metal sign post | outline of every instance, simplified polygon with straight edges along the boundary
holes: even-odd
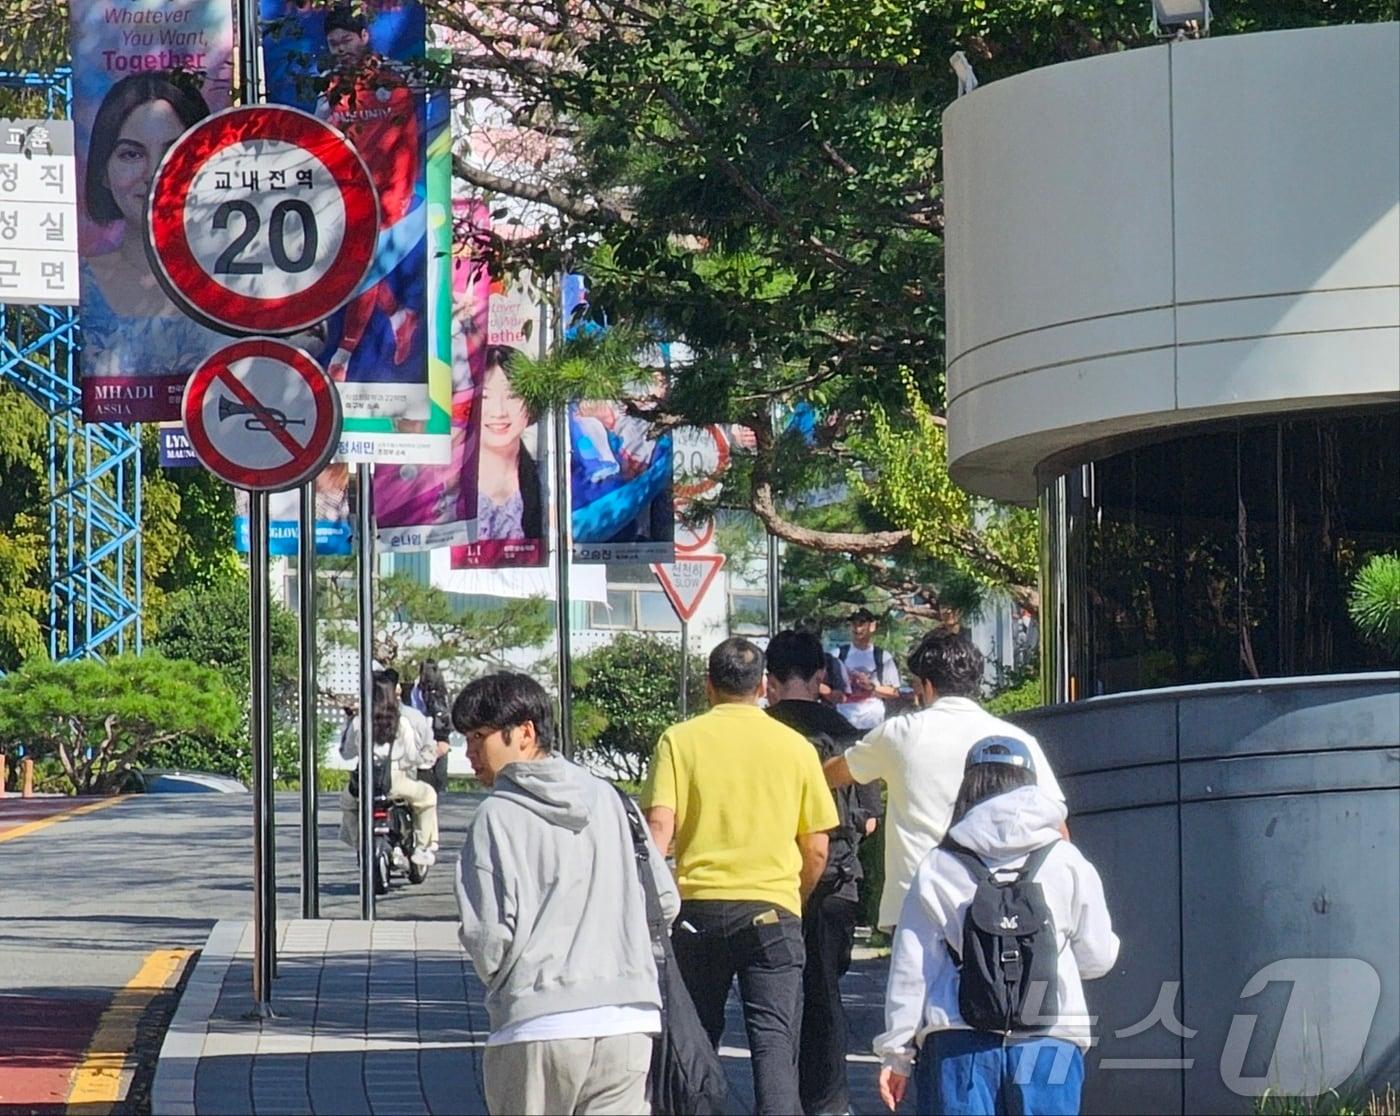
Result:
[[[366,920],[374,919],[373,760],[373,568],[375,544],[372,503],[372,465],[362,461],[356,468],[358,502],[356,527],[358,548],[358,595],[360,698],[359,708],[360,746],[358,775],[359,811],[358,817],[361,917]]]
[[[253,778],[254,880],[253,913],[254,930],[253,995],[255,1010],[259,1015],[270,1015],[271,986],[275,971],[275,886],[273,864],[275,843],[271,735],[271,699],[268,569],[267,549],[269,525],[267,494],[255,491],[250,493],[249,579],[250,587],[250,725],[252,741]]]
[[[688,716],[688,660],[689,656],[688,639],[688,621],[683,617],[680,621],[680,637],[679,710],[682,720]]]
[[[568,428],[567,404],[560,404],[556,409],[554,419],[554,500],[556,519],[556,632],[560,713],[559,726],[563,755],[572,759],[574,749],[572,731],[571,700],[571,657],[569,583],[569,573],[572,543],[571,533],[569,487],[570,479],[568,458],[570,443]]]
[[[317,818],[318,784],[318,746],[316,688],[316,640],[315,587],[316,566],[315,523],[315,480],[304,483],[300,491],[298,597],[299,645],[300,778],[301,782],[301,912],[304,919],[319,919],[319,858]]]

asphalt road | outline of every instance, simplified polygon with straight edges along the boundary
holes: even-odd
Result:
[[[134,979],[153,950],[199,949],[218,918],[251,918],[252,862],[251,795],[139,795],[28,833],[14,828],[51,812],[49,802],[7,799],[0,803],[0,835],[13,834],[0,843],[0,1112],[58,1112],[72,1072],[112,997]],[[398,877],[390,893],[377,901],[377,917],[389,919],[456,918],[452,871],[477,797],[448,794],[440,808],[443,860],[418,887]],[[352,850],[340,843],[337,795],[320,796],[321,917],[359,918],[358,874]],[[299,795],[277,795],[278,915],[282,918],[300,918]],[[172,992],[153,1003],[142,1046],[159,1037],[177,998]],[[150,1082],[138,1072],[131,1099],[119,1112],[137,1106]]]

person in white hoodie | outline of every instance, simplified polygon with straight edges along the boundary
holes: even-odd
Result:
[[[1037,784],[1032,752],[1021,739],[996,735],[976,743],[970,751],[947,840],[924,857],[905,899],[895,934],[885,1002],[886,1028],[873,1045],[883,1062],[878,1083],[882,1099],[892,1111],[903,1100],[911,1073],[915,1079],[918,1114],[1078,1114],[1083,1074],[1083,1053],[1091,1044],[1091,1031],[1082,982],[1110,972],[1119,950],[1097,871],[1071,843],[1060,839],[1066,807]],[[1038,886],[1052,923],[1039,933],[1053,936],[1054,964],[1053,1012],[1035,1013],[1033,1029],[975,1030],[964,1020],[960,1006],[965,919],[983,873],[1002,884],[1016,878],[1032,857],[1040,863],[1027,874]]]
[[[640,813],[609,784],[553,752],[553,715],[550,699],[537,682],[522,674],[498,673],[471,682],[455,700],[452,723],[465,737],[476,777],[492,791],[472,819],[460,858],[456,892],[461,915],[460,938],[483,984],[490,1029],[484,1053],[484,1083],[488,1109],[495,1114],[645,1113],[653,1037],[661,1031],[661,996],[641,877],[627,809],[644,831]],[[680,911],[679,893],[661,852],[652,846],[647,859],[652,882],[667,926]]]

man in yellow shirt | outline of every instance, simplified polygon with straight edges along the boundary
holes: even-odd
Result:
[[[765,670],[763,651],[747,640],[731,637],[710,654],[707,680],[708,712],[668,729],[659,740],[640,799],[658,848],[674,848],[682,906],[671,937],[680,970],[711,1041],[718,1047],[730,988],[737,974],[752,1059],[757,1113],[801,1113],[797,1074],[804,952],[801,906],[821,877],[827,855],[828,833],[839,820],[816,753],[806,739],[759,709]]]

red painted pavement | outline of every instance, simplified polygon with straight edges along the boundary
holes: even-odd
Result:
[[[38,1114],[63,1113],[73,1071],[82,1059],[109,998],[79,999],[0,994],[0,1111]]]

